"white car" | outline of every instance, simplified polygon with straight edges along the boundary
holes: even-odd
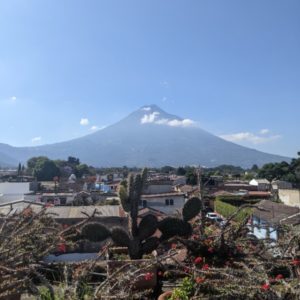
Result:
[[[206,218],[209,219],[222,227],[223,226],[226,224],[226,221],[217,214],[212,212],[206,214]]]
[[[206,214],[206,218],[213,220],[219,217],[216,213],[210,212]]]

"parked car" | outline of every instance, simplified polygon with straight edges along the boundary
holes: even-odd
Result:
[[[216,213],[212,212],[210,212],[206,214],[206,218],[213,220],[219,217]]]
[[[217,214],[212,212],[210,212],[206,214],[206,218],[213,222],[222,227],[223,226],[225,225],[226,221]]]
[[[222,227],[226,224],[226,220],[222,219],[224,218],[218,217],[215,219],[214,218],[214,222],[220,226]]]

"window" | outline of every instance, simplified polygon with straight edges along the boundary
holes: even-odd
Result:
[[[169,199],[165,199],[165,205],[170,205]]]
[[[173,199],[169,199],[169,205],[174,205],[174,200]]]
[[[148,201],[144,200],[142,202],[143,207],[147,207],[147,202]]]

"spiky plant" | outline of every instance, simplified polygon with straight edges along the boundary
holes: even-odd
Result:
[[[189,237],[192,233],[192,227],[189,221],[195,217],[200,213],[201,209],[201,202],[199,198],[193,197],[186,202],[182,210],[182,214],[181,218],[172,217],[168,217],[164,219],[158,223],[158,228],[162,233],[160,240],[166,240],[175,236],[185,237]]]
[[[110,237],[111,236],[111,232],[109,230],[106,226],[96,222],[92,222],[86,224],[82,227],[80,236],[82,239],[86,239],[92,242],[98,242],[103,241]]]
[[[119,193],[123,209],[129,213],[129,234],[124,229],[117,227],[113,228],[111,237],[116,245],[128,247],[129,254],[132,259],[137,259],[142,258],[143,254],[152,252],[157,246],[159,242],[158,238],[154,237],[150,238],[155,232],[157,228],[158,222],[156,217],[152,215],[148,215],[142,218],[142,219],[138,225],[138,209],[143,189],[145,185],[147,177],[147,169],[144,169],[142,174],[133,175],[131,174],[128,179],[127,188],[125,184],[121,185]]]

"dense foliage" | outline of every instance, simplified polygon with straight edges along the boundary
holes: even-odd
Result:
[[[299,157],[294,159],[289,163],[282,161],[284,162],[276,163],[269,163],[264,165],[258,172],[258,176],[261,178],[265,178],[269,180],[269,181],[276,180],[282,180],[290,182],[296,184],[300,184],[300,152],[298,152]]]

